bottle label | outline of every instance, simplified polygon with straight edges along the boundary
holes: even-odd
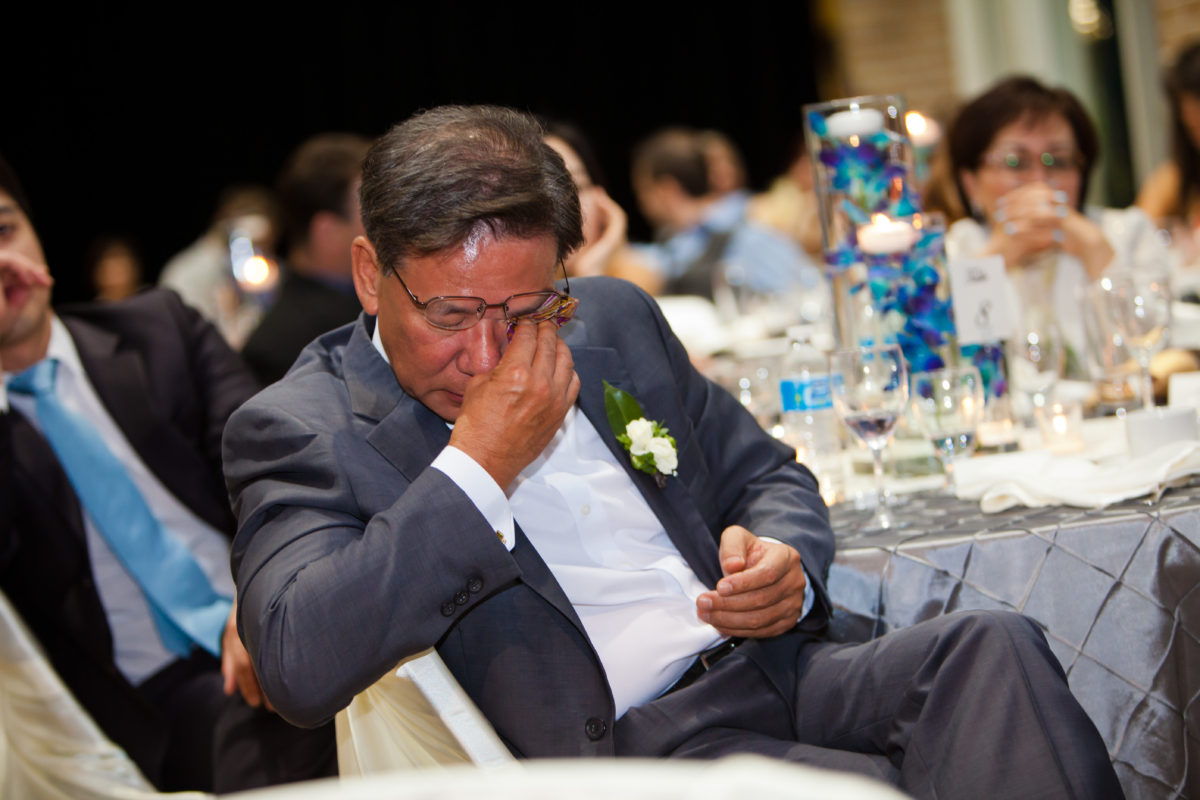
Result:
[[[783,413],[794,411],[818,411],[833,407],[828,375],[814,375],[805,380],[785,379],[780,382],[782,406]]]

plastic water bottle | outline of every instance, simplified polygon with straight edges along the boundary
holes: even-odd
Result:
[[[813,471],[821,485],[821,493],[828,503],[839,499],[844,489],[845,479],[839,421],[833,406],[827,356],[812,344],[812,326],[793,326],[788,329],[789,347],[780,364],[780,387],[784,440],[797,449],[798,459]]]

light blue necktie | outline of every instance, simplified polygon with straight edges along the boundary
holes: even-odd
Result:
[[[190,653],[193,641],[219,658],[222,632],[231,609],[231,601],[217,594],[189,550],[177,537],[169,534],[155,517],[121,461],[115,457],[91,423],[64,407],[54,391],[58,360],[47,358],[8,380],[9,391],[34,396],[39,423],[82,504],[104,539],[146,596],[162,642],[167,649],[184,658]]]

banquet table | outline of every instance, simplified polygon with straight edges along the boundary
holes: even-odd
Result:
[[[969,609],[1012,609],[1037,621],[1068,676],[1070,687],[1102,735],[1128,798],[1200,797],[1200,497],[1200,479],[1166,493],[1158,501],[1132,500],[1095,511],[1068,507],[1018,508],[984,516],[975,502],[927,491],[902,499],[896,511],[901,527],[885,532],[865,530],[871,512],[840,503],[830,510],[839,548],[827,582],[836,607],[831,624],[834,639],[859,642],[942,614]]]

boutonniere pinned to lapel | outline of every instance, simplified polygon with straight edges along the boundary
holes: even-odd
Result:
[[[665,488],[666,477],[676,475],[678,462],[675,440],[660,422],[646,419],[644,413],[636,400],[626,392],[603,381],[606,414],[611,428],[617,439],[630,454],[632,466],[636,469],[653,476],[659,489]]]

